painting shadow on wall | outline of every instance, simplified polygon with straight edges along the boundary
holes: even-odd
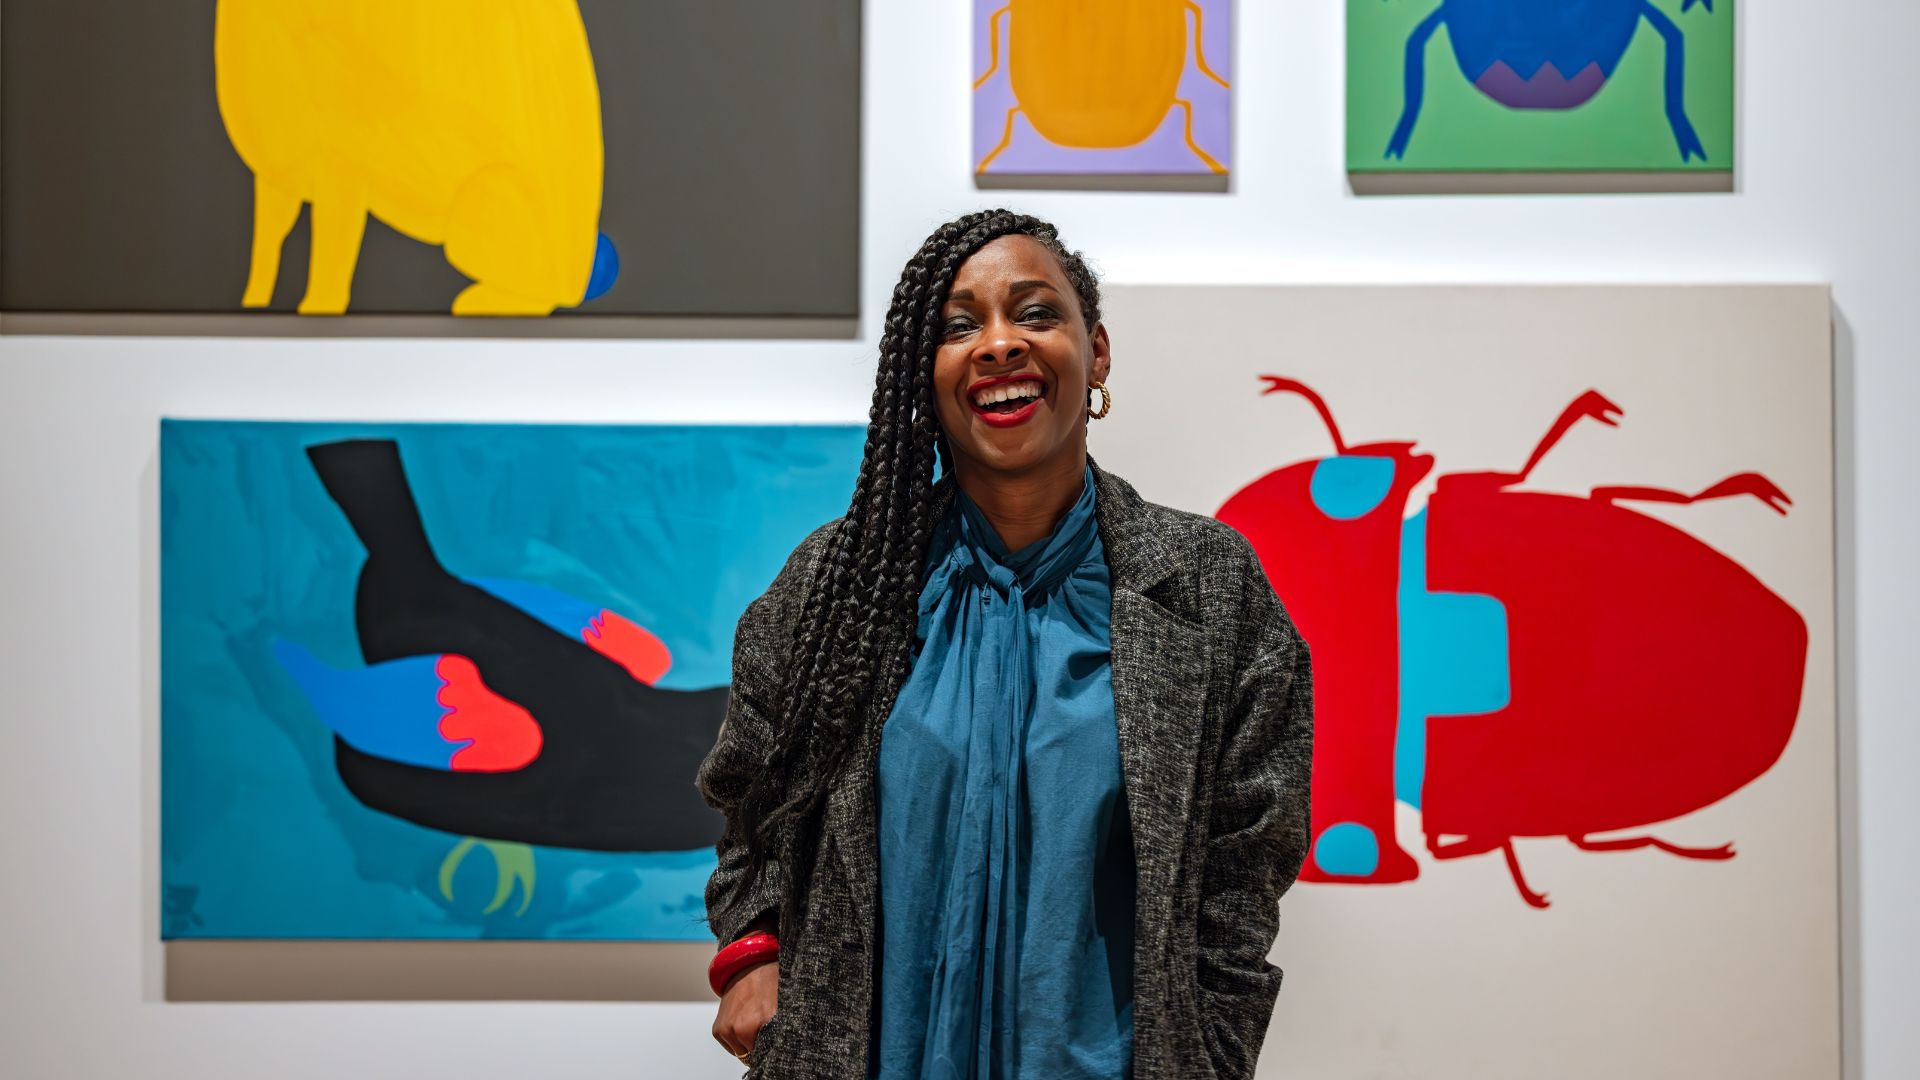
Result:
[[[1836,717],[1837,790],[1841,1003],[1841,1055],[1844,1080],[1859,1080],[1863,1074],[1861,913],[1859,776],[1858,653],[1855,628],[1859,601],[1857,559],[1857,465],[1851,439],[1839,436],[1834,441],[1836,661],[1837,710]],[[1856,365],[1853,330],[1844,308],[1837,301],[1832,308],[1833,401],[1836,434],[1855,430]]]
[[[1458,194],[1467,195],[1505,195],[1536,194],[1548,195],[1684,193],[1721,194],[1738,191],[1733,172],[1621,172],[1461,172],[1349,173],[1350,190],[1357,196]]]
[[[1101,174],[1019,174],[975,173],[975,186],[981,190],[1031,190],[1195,193],[1231,193],[1230,175],[1194,174],[1141,175]]]
[[[174,1002],[307,1001],[560,1001],[693,1002],[712,998],[705,972],[712,945],[693,942],[469,941],[171,941],[163,949],[164,1000]]]
[[[355,315],[339,318],[320,318],[286,314],[37,313],[0,312],[0,336],[223,337],[309,339],[433,338],[523,340],[633,339],[638,340],[850,340],[858,336],[858,322],[855,318],[726,316],[465,317],[449,315]]]

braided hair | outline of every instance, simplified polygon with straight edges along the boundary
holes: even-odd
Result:
[[[877,681],[896,664],[911,664],[921,571],[933,533],[929,499],[937,459],[943,470],[951,468],[951,451],[939,426],[933,392],[934,360],[943,338],[942,311],[960,264],[991,241],[1009,234],[1031,236],[1054,255],[1076,292],[1089,332],[1100,319],[1098,280],[1080,255],[1064,248],[1052,223],[999,208],[968,214],[937,227],[903,268],[886,315],[863,458],[849,509],[832,536],[796,625],[786,681],[772,706],[773,736],[764,768],[754,777],[737,808],[747,839],[746,892],[776,859],[788,879],[779,920],[783,933],[800,931],[830,780],[860,740],[860,721]]]

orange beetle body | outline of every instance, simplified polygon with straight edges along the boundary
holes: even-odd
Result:
[[[1202,11],[1195,0],[1011,0],[987,18],[992,50],[989,69],[975,80],[976,91],[999,69],[1003,18],[1009,81],[1016,104],[1008,113],[1001,142],[976,166],[981,173],[1011,143],[1014,113],[1024,113],[1038,134],[1058,146],[1087,149],[1112,149],[1137,145],[1153,134],[1175,107],[1186,111],[1186,145],[1216,174],[1227,170],[1192,139],[1192,104],[1178,95],[1189,51],[1189,13],[1192,17],[1193,55],[1200,71],[1224,88],[1230,85],[1208,65],[1200,44]]]

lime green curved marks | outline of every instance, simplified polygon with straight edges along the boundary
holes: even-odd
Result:
[[[453,900],[453,876],[467,853],[477,844],[482,845],[493,855],[497,871],[496,891],[484,913],[492,914],[502,907],[511,894],[516,880],[521,884],[522,900],[514,915],[524,915],[530,903],[535,881],[535,868],[532,847],[523,843],[485,840],[469,837],[460,841],[443,860],[438,873],[439,888],[443,898]]]

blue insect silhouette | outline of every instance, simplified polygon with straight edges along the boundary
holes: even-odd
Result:
[[[1684,108],[1684,36],[1679,26],[1646,0],[1445,0],[1413,30],[1406,45],[1404,109],[1384,156],[1403,158],[1422,104],[1426,47],[1433,33],[1444,23],[1461,72],[1485,95],[1509,107],[1527,109],[1569,109],[1586,102],[1611,77],[1643,18],[1665,42],[1665,112],[1684,162],[1695,156],[1705,160],[1707,156]],[[1712,0],[1683,0],[1683,14],[1697,2],[1712,12]]]

